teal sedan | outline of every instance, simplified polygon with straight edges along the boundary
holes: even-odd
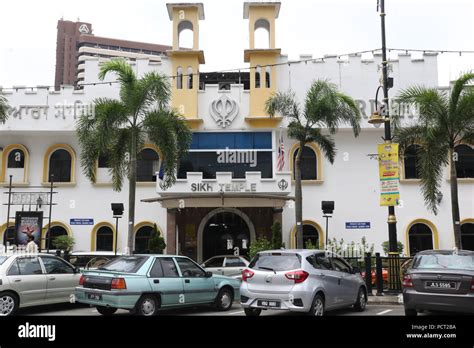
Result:
[[[75,298],[76,302],[92,305],[103,315],[113,315],[117,309],[126,309],[137,314],[147,316],[156,315],[160,309],[212,304],[220,311],[226,311],[232,307],[233,299],[240,296],[239,292],[240,282],[236,279],[207,272],[192,260],[186,256],[163,255],[132,255],[117,258],[100,268],[95,270],[84,271],[81,277],[79,286],[75,288]]]

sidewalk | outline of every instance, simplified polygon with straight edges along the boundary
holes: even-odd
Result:
[[[373,296],[368,296],[368,304],[373,304],[388,305],[386,304],[395,305],[403,305],[403,301],[402,294],[397,294],[395,295],[383,293],[383,295],[381,296],[376,296],[376,290],[373,290]]]

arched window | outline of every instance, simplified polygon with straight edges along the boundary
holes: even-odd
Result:
[[[178,48],[190,49],[193,48],[194,38],[193,28],[193,24],[190,21],[184,20],[178,24]]]
[[[458,178],[474,178],[474,149],[467,145],[463,144],[455,147],[455,151],[457,155],[457,160],[455,160],[455,163],[457,175]]]
[[[71,156],[68,151],[62,149],[58,149],[51,154],[49,162],[49,183],[53,175],[54,182],[71,182],[71,176],[72,160]]]
[[[417,152],[420,148],[420,146],[418,145],[411,145],[406,148],[406,149],[404,153],[404,178],[407,179],[418,179],[421,177],[417,168],[419,159],[418,158]]]
[[[3,245],[12,245],[16,244],[15,226],[9,226],[7,230],[3,232]],[[0,233],[2,232],[0,229]],[[15,223],[10,223],[13,224]]]
[[[135,238],[135,253],[148,253],[150,252],[150,248],[149,243],[153,235],[153,227],[148,225],[146,225],[141,227],[136,231]]]
[[[254,48],[261,49],[266,49],[270,48],[270,26],[269,22],[265,19],[260,19],[255,22],[254,33]]]
[[[304,224],[303,227],[303,244],[304,248],[306,248],[310,245],[315,246],[313,247],[319,248],[319,233],[315,226],[308,224]]]
[[[96,251],[113,251],[114,247],[113,244],[114,238],[114,234],[112,229],[108,226],[102,226],[97,230],[96,235]]]
[[[262,70],[260,66],[256,66],[255,71],[255,88],[260,88],[261,86],[261,70]]]
[[[309,147],[310,146],[305,146],[302,153],[301,162],[301,180],[318,180],[318,169],[317,171],[318,161],[317,156],[313,148]],[[293,156],[293,179],[295,179],[295,167],[296,157],[298,153],[299,148],[294,151]]]
[[[178,67],[177,69],[176,84],[176,88],[178,89],[182,89],[183,87],[183,72],[182,67]]]
[[[267,66],[265,70],[265,84],[266,88],[270,88],[271,86],[271,67],[269,66]]]
[[[20,144],[12,144],[7,146],[3,151],[1,170],[0,177],[0,182],[9,182],[9,176],[12,175],[12,182],[24,184],[28,182],[28,166],[29,154],[27,148]]]
[[[68,234],[66,228],[60,225],[53,225],[50,230],[46,232],[45,239],[45,248],[47,249],[49,245],[49,249],[56,249],[54,242],[55,238],[59,237],[60,236],[67,236]],[[50,240],[51,237],[51,242]]]
[[[188,67],[187,70],[187,88],[189,89],[193,89],[193,71],[192,67]]]
[[[158,153],[153,149],[149,148],[145,148],[138,154],[137,159],[137,182],[156,182],[156,172],[159,172],[160,168],[159,163],[160,165],[160,159]]]
[[[466,250],[470,250],[474,251],[474,221],[472,222],[467,222],[462,224],[461,227],[461,237],[462,249]]]
[[[409,241],[409,249],[410,257],[421,251],[425,250],[429,250],[433,249],[433,232],[430,227],[426,224],[422,223],[414,223],[410,228],[408,233]]]
[[[13,149],[8,155],[8,157],[7,168],[12,169],[10,168],[19,169],[24,169],[25,163],[25,155],[22,149]]]

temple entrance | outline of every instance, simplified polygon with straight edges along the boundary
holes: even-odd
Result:
[[[248,225],[242,217],[231,211],[224,211],[216,214],[211,217],[204,226],[203,235],[203,261],[216,255],[242,255],[247,256],[248,254],[250,243],[250,230]]]

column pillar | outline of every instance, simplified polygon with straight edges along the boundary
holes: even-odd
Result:
[[[176,254],[176,209],[167,209],[167,228],[166,232],[167,234],[166,245],[167,243],[166,249],[166,253],[169,254]]]

